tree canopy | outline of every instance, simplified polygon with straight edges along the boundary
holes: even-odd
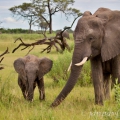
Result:
[[[24,3],[21,5],[16,6],[12,7],[9,9],[13,14],[13,15],[18,17],[21,18],[21,17],[25,19],[26,20],[28,20],[30,28],[31,31],[31,26],[34,25],[35,25],[35,23],[39,21],[39,25],[38,23],[39,26],[42,20],[42,24],[43,23],[47,22],[46,23],[45,25],[47,25],[49,29],[49,32],[52,33],[52,27],[53,15],[54,15],[59,12],[63,13],[66,17],[67,21],[69,18],[69,16],[73,16],[74,20],[75,19],[82,15],[79,10],[75,9],[76,8],[68,7],[73,5],[75,1],[73,0],[31,0],[31,3]]]
[[[37,16],[34,15],[33,12],[34,7],[33,7],[32,3],[24,3],[21,5],[15,6],[10,8],[9,10],[13,13],[13,16],[19,18],[17,19],[21,19],[21,18],[28,21],[29,26],[29,30],[31,33],[31,28],[35,21],[36,21],[37,17]]]

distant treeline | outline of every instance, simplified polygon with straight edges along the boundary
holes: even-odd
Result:
[[[3,33],[11,33],[9,34],[15,33],[13,34],[22,33],[30,33],[28,29],[23,29],[19,28],[11,29],[7,28],[9,29],[0,28],[0,34]],[[41,33],[41,31],[39,30],[35,31],[33,29],[31,33]],[[66,31],[70,32],[68,33],[70,33],[74,32],[70,29]],[[55,30],[57,31],[53,31],[56,32],[60,30]]]
[[[14,29],[11,29],[7,28],[9,29],[0,28],[0,33],[29,33],[29,30],[25,29],[18,28]],[[34,31],[33,30],[33,32],[34,32]]]

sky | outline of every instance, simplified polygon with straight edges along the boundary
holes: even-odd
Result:
[[[9,10],[9,8],[19,5],[20,5],[25,2],[30,2],[30,0],[0,0],[0,21],[2,21],[2,24],[0,26],[1,27],[8,29],[9,28],[17,28],[28,29],[29,27],[28,22],[21,19],[17,20],[14,18],[12,14]],[[120,0],[75,0],[75,2],[72,7],[73,8],[75,8],[79,10],[83,13],[88,10],[92,13],[94,13],[98,8],[103,7],[108,8],[112,10],[120,10]],[[53,30],[63,29],[66,26],[71,26],[72,22],[73,22],[73,18],[71,17],[70,16],[69,21],[67,20],[66,19],[63,14],[59,13],[58,13],[53,16]],[[72,28],[74,30],[77,23],[78,19],[77,19]],[[36,27],[32,27],[32,29],[37,30],[39,29]]]

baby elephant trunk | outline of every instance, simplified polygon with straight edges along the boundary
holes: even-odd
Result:
[[[36,79],[31,78],[29,79],[28,80],[28,89],[27,96],[26,97],[28,101],[33,101],[34,89],[35,85],[34,87],[34,80]]]

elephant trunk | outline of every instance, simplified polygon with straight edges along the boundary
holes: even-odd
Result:
[[[78,63],[83,60],[84,57],[86,57],[85,54],[82,53],[86,53],[81,50],[86,49],[84,47],[79,44],[78,44],[74,46],[76,47],[75,48],[73,54],[72,63],[70,76],[65,86],[61,92],[58,96],[54,101],[51,106],[52,107],[58,106],[66,97],[71,91],[76,83],[80,73],[82,69],[82,64],[81,66],[77,66],[74,64]]]
[[[78,68],[76,73],[74,70],[74,68],[75,66],[71,68],[71,73],[69,78],[65,86],[61,92],[58,96],[54,101],[51,106],[54,107],[59,105],[67,96],[71,91],[76,83],[80,72],[82,67],[79,67],[79,70]]]
[[[28,78],[28,88],[27,97],[26,97],[28,101],[33,101],[34,88],[33,84],[34,86],[34,81],[35,79],[31,77],[32,78]]]
[[[29,87],[27,97],[28,102],[29,101],[33,101],[33,87],[31,87],[33,86]]]

